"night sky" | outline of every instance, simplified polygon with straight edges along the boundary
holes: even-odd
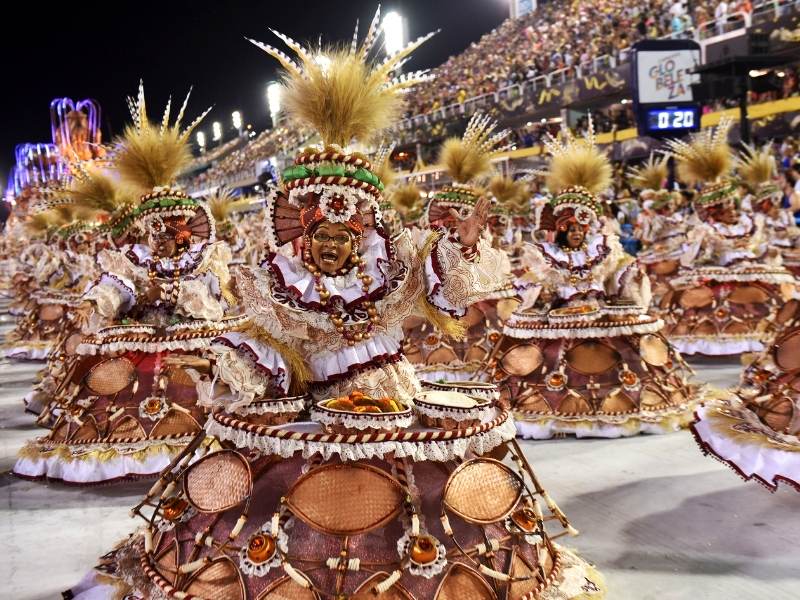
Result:
[[[144,0],[138,1],[68,3],[57,9],[54,3],[18,2],[8,14],[1,40],[5,88],[2,95],[3,124],[0,130],[0,181],[3,185],[13,161],[13,147],[20,142],[50,142],[49,102],[55,97],[96,98],[103,108],[104,138],[120,133],[128,118],[125,97],[136,92],[139,79],[143,78],[151,118],[158,119],[170,93],[180,101],[190,85],[195,85],[187,116],[192,119],[208,105],[216,106],[201,127],[210,139],[211,122],[217,120],[230,128],[232,110],[242,110],[245,121],[260,130],[269,125],[265,91],[267,83],[275,78],[276,62],[242,37],[247,36],[284,48],[266,28],[271,27],[301,41],[325,40],[334,42],[349,40],[358,17],[363,37],[378,2],[357,0],[341,1],[226,1]],[[382,13],[395,9],[408,18],[410,39],[437,28],[443,30],[419,50],[408,69],[435,67],[501,22],[508,14],[507,0],[393,0],[382,4]]]

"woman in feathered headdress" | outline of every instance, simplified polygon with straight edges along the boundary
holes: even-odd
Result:
[[[693,201],[695,217],[689,224],[689,231],[681,259],[682,270],[669,282],[676,292],[663,302],[669,313],[668,330],[670,338],[684,354],[737,355],[746,352],[762,350],[771,336],[765,329],[775,329],[771,322],[781,301],[781,284],[795,285],[793,276],[768,255],[768,244],[764,234],[763,219],[741,209],[740,187],[731,174],[733,159],[727,139],[732,122],[726,118],[719,125],[696,134],[688,141],[671,140],[668,147],[678,162],[678,176],[698,190]]]
[[[25,478],[61,480],[73,484],[93,484],[155,475],[200,432],[204,412],[187,369],[209,369],[209,361],[199,355],[219,333],[244,324],[244,318],[225,319],[225,311],[232,298],[227,265],[231,258],[227,245],[214,241],[214,221],[206,205],[182,192],[173,182],[190,157],[188,138],[195,123],[181,130],[185,102],[174,124],[169,121],[169,103],[160,126],[149,121],[141,84],[137,100],[130,100],[133,122],[113,147],[114,176],[98,171],[91,172],[71,190],[74,202],[105,211],[113,249],[102,250],[97,257],[100,274],[75,311],[80,322],[90,324],[72,352],[76,356],[54,393],[56,405],[51,412],[58,415],[50,434],[27,444],[20,452],[13,473]],[[119,184],[137,189],[139,199],[131,202]]]
[[[74,597],[104,597],[102,588],[143,596],[262,598],[454,597],[492,596],[494,587],[511,590],[510,597],[549,595],[584,600],[603,597],[602,581],[593,568],[550,540],[545,521],[575,532],[512,447],[519,471],[481,455],[514,437],[507,413],[458,393],[434,394],[441,408],[431,407],[440,428],[461,422],[453,431],[411,429],[411,408],[420,388],[412,367],[402,353],[402,321],[424,304],[424,316],[461,315],[503,277],[499,255],[480,237],[489,211],[487,200],[479,200],[449,228],[430,229],[421,248],[415,245],[407,231],[388,236],[380,212],[383,184],[369,158],[347,147],[388,126],[400,110],[399,90],[417,79],[413,74],[394,82],[389,77],[410,51],[404,50],[375,65],[368,57],[380,29],[377,15],[363,44],[337,49],[309,50],[278,34],[300,58],[300,66],[274,48],[258,44],[285,65],[286,103],[293,118],[312,124],[320,133],[323,147],[307,148],[283,174],[281,187],[269,197],[272,252],[261,268],[237,267],[236,282],[254,325],[245,331],[220,337],[214,351],[218,358],[213,379],[200,381],[216,406],[206,429],[242,449],[213,453],[190,466],[190,453],[169,470],[135,511],[146,518],[143,539],[135,535],[104,558],[104,572],[73,591]],[[457,403],[470,412],[471,430],[455,412]],[[311,422],[295,422],[310,404]],[[293,390],[314,396],[281,397]]]
[[[576,139],[565,129],[562,140],[551,139],[546,143],[552,156],[545,180],[552,199],[540,219],[539,226],[550,231],[545,240],[526,244],[520,262],[525,271],[516,284],[524,303],[504,325],[504,336],[493,350],[492,377],[501,387],[501,392],[517,413],[518,430],[526,437],[545,438],[568,432],[580,436],[619,437],[645,432],[659,433],[674,431],[689,420],[691,413],[691,388],[687,385],[680,357],[659,334],[664,322],[648,314],[650,298],[649,280],[635,259],[624,252],[616,235],[605,231],[603,224],[604,207],[599,197],[611,184],[611,168],[607,156],[595,145],[591,128],[586,138]]]

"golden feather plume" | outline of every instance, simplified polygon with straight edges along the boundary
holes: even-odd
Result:
[[[737,162],[737,170],[740,177],[751,190],[757,190],[760,185],[770,182],[775,176],[777,172],[777,166],[775,158],[770,152],[768,148],[759,150],[749,145],[745,145],[745,150],[739,158]]]
[[[710,128],[693,135],[689,142],[681,140],[667,140],[669,152],[678,162],[678,175],[683,182],[692,185],[703,182],[710,183],[717,181],[729,175],[732,167],[732,158],[731,149],[727,141],[727,135],[734,121],[729,118],[722,118],[716,128]]]
[[[25,227],[30,234],[34,236],[45,233],[52,228],[59,226],[60,221],[59,215],[54,212],[56,211],[49,210],[29,215],[25,222]]]
[[[530,212],[530,207],[529,192],[525,181],[519,180],[514,180],[508,177],[496,175],[489,182],[488,189],[502,207],[515,214],[520,214]]]
[[[657,158],[651,154],[647,161],[643,164],[639,166],[630,168],[627,173],[629,180],[634,188],[642,190],[652,190],[656,191],[661,190],[668,176],[668,168],[667,163],[670,157],[664,156]]]
[[[373,167],[373,171],[378,177],[384,185],[384,190],[392,185],[398,175],[392,166],[390,161],[391,155],[395,147],[394,142],[387,145],[381,145],[371,158],[370,161]]]
[[[75,205],[96,211],[112,214],[134,203],[138,195],[147,190],[136,190],[114,179],[111,174],[95,165],[91,164],[78,164],[75,176],[66,192],[67,196]]]
[[[441,149],[439,157],[439,164],[450,176],[455,182],[464,184],[478,179],[488,174],[491,169],[491,157],[507,147],[500,145],[509,133],[508,129],[495,133],[497,122],[487,115],[476,113],[470,120],[462,138],[450,138],[445,141]]]
[[[588,132],[581,138],[577,138],[566,128],[562,129],[561,141],[550,135],[545,140],[545,146],[552,156],[548,171],[544,173],[546,185],[551,194],[556,195],[568,188],[580,186],[588,190],[591,194],[596,195],[608,189],[612,182],[612,168],[607,156],[596,145],[593,124],[590,116]]]
[[[404,219],[413,220],[419,217],[424,203],[423,197],[421,197],[419,188],[413,183],[408,183],[400,185],[395,185],[386,191],[387,201],[399,212]]]
[[[213,194],[208,197],[207,204],[213,217],[216,222],[221,223],[229,219],[231,215],[251,208],[254,197],[248,196],[234,197],[229,189],[225,186],[220,186]]]
[[[192,158],[189,140],[190,134],[211,109],[209,108],[185,128],[181,129],[181,123],[188,101],[191,89],[186,97],[174,123],[169,125],[171,100],[167,104],[160,126],[151,122],[147,115],[143,85],[140,81],[137,99],[127,98],[133,122],[125,128],[123,136],[114,144],[114,155],[115,165],[125,183],[147,191],[159,186],[166,186],[172,184],[180,172],[187,167]]]
[[[355,141],[366,143],[372,141],[379,133],[392,125],[402,112],[401,91],[430,79],[426,71],[419,71],[392,78],[392,73],[402,65],[413,51],[435,34],[431,33],[416,40],[381,62],[370,60],[369,55],[375,46],[380,33],[378,9],[363,44],[359,47],[356,39],[348,46],[330,47],[316,51],[302,47],[299,43],[284,34],[270,30],[296,54],[299,63],[273,46],[248,38],[249,41],[280,62],[285,71],[283,78],[283,102],[287,112],[294,121],[306,126],[311,125],[320,135],[325,146],[337,145],[343,148]]]

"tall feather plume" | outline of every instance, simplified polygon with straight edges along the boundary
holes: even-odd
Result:
[[[235,213],[250,209],[252,205],[253,197],[249,196],[244,196],[236,197],[232,195],[231,190],[224,186],[220,186],[214,193],[207,198],[207,204],[212,215],[217,223],[221,223],[229,219]]]
[[[93,164],[79,164],[75,168],[76,172],[70,186],[66,191],[66,195],[77,206],[96,211],[104,212],[110,215],[115,213],[134,203],[137,197],[148,190],[136,190],[117,181],[108,172]]]
[[[153,124],[147,115],[143,85],[140,81],[139,92],[136,100],[129,99],[129,105],[133,119],[133,124],[127,126],[122,137],[115,142],[114,153],[115,165],[124,183],[148,191],[158,186],[171,185],[182,170],[188,165],[192,158],[189,141],[190,133],[208,113],[210,108],[181,131],[180,124],[188,99],[188,95],[174,124],[169,124],[170,101],[167,105],[160,128]]]
[[[413,182],[400,185],[394,185],[386,191],[387,202],[400,213],[404,220],[409,221],[415,220],[420,216],[424,204],[424,200],[420,193],[419,189]]]
[[[373,171],[379,178],[384,185],[384,189],[390,187],[396,178],[397,174],[391,165],[390,158],[396,144],[394,142],[387,144],[382,144],[372,156],[370,160],[373,166]]]
[[[454,181],[462,184],[478,180],[488,174],[491,170],[491,157],[507,147],[500,145],[510,132],[506,129],[496,133],[497,122],[487,115],[476,113],[470,120],[464,133],[461,138],[450,138],[445,141],[439,154],[439,163]]]
[[[681,140],[667,140],[668,152],[678,160],[678,176],[686,183],[693,185],[703,182],[710,183],[718,181],[728,176],[732,166],[732,158],[731,149],[727,141],[727,135],[734,121],[729,118],[722,118],[716,128],[710,128],[693,135],[689,142]]]
[[[760,185],[770,182],[775,176],[777,171],[777,167],[775,158],[767,148],[759,150],[749,145],[745,145],[744,151],[737,161],[737,170],[740,177],[750,189],[754,191],[758,189]]]
[[[668,176],[668,168],[667,163],[670,157],[664,156],[657,158],[652,153],[646,162],[639,166],[630,168],[627,173],[629,179],[634,188],[642,190],[652,190],[656,191],[661,190]]]
[[[505,207],[511,212],[517,214],[525,213],[529,212],[530,208],[529,194],[526,182],[521,180],[516,180],[500,175],[496,175],[489,182],[488,189],[501,206]]]
[[[25,221],[25,228],[32,236],[37,237],[48,232],[52,228],[57,227],[60,223],[60,219],[58,214],[51,210],[28,215]]]
[[[544,142],[548,151],[552,156],[548,171],[544,172],[546,185],[551,194],[556,195],[568,188],[579,186],[585,188],[594,196],[611,187],[612,177],[612,168],[606,155],[596,146],[593,122],[590,115],[588,132],[582,138],[577,138],[566,128],[562,128],[561,141],[548,134]]]
[[[297,62],[273,46],[247,38],[255,45],[280,62],[284,69],[283,82],[284,88],[283,101],[287,112],[293,120],[306,126],[311,125],[320,135],[324,146],[336,145],[344,148],[355,141],[369,143],[398,119],[402,112],[401,92],[410,87],[430,78],[424,73],[411,74],[405,77],[391,78],[393,71],[422,43],[431,37],[424,36],[379,64],[375,64],[368,56],[380,33],[378,11],[370,26],[364,43],[358,47],[357,39],[348,46],[320,48],[319,52],[301,47],[299,43],[278,32],[272,31],[296,54]],[[319,55],[324,55],[327,61],[319,61]]]

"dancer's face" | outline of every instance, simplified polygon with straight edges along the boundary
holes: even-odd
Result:
[[[328,274],[334,274],[345,266],[353,251],[353,236],[345,224],[323,221],[314,231],[311,236],[311,256],[314,263],[321,272]]]
[[[579,248],[585,239],[586,233],[582,225],[576,222],[572,222],[569,226],[566,237],[568,246],[571,248]]]
[[[153,235],[151,239],[151,250],[156,257],[161,258],[169,258],[175,256],[177,249],[177,244],[174,238],[174,235],[168,232],[160,232]]]

